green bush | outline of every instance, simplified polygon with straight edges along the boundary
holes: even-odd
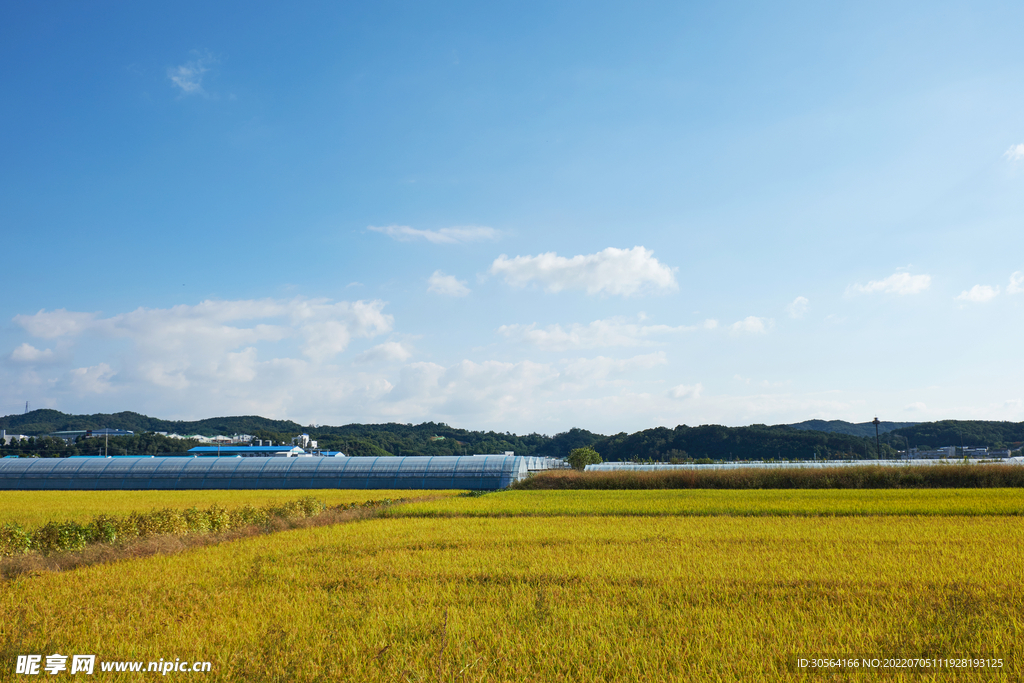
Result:
[[[90,542],[114,543],[122,536],[119,520],[105,515],[100,515],[92,520],[88,526]]]
[[[306,518],[316,516],[328,510],[324,502],[311,496],[282,504],[257,507],[246,505],[230,511],[215,504],[204,510],[194,507],[182,511],[171,509],[155,510],[147,513],[135,512],[123,517],[100,515],[85,525],[70,521],[50,522],[31,532],[14,523],[8,523],[0,527],[0,556],[9,556],[34,551],[48,553],[80,550],[92,543],[125,543],[137,538],[159,535],[183,535],[191,533],[221,532],[251,526],[269,527],[274,519]],[[338,506],[338,510],[385,507],[399,501],[386,499]]]
[[[209,527],[211,531],[225,531],[230,529],[231,523],[231,518],[228,510],[217,505],[213,504],[207,511],[207,515],[209,520]]]
[[[6,556],[26,553],[31,549],[32,543],[32,535],[16,523],[8,523],[0,527],[0,555]]]
[[[45,553],[79,550],[85,547],[90,541],[89,527],[69,521],[64,522],[49,522],[35,531],[32,535],[32,549]]]
[[[192,533],[202,533],[210,531],[212,527],[211,516],[207,511],[201,511],[196,506],[183,511],[182,515],[185,521],[188,531]]]
[[[582,470],[589,464],[598,464],[602,462],[600,455],[593,448],[587,447],[573,449],[570,453],[567,459],[568,463],[573,469]]]
[[[322,514],[327,508],[324,502],[311,496],[279,505],[270,505],[259,508],[248,505],[230,511],[215,504],[204,510],[194,507],[182,511],[171,509],[155,510],[147,513],[135,512],[123,517],[100,515],[85,525],[69,521],[48,523],[29,533],[18,524],[10,523],[0,527],[0,555],[7,556],[24,553],[33,550],[45,553],[81,550],[90,543],[123,543],[138,538],[159,535],[183,535],[191,533],[220,532],[250,526],[268,527],[274,518],[306,518]],[[372,507],[391,504],[391,500],[381,501],[368,501],[362,507]],[[359,507],[353,504],[340,507],[345,509]]]

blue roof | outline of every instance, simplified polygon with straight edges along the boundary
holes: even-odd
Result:
[[[109,458],[0,459],[0,490],[176,490],[231,489],[456,489],[491,490],[504,488],[527,475],[527,465],[523,457],[487,456],[300,458],[205,458],[116,456]]]

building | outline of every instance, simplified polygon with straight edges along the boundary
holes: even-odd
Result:
[[[57,431],[49,433],[48,436],[63,439],[66,443],[71,443],[80,438],[103,437],[133,436],[135,432],[128,430],[102,428],[93,430],[73,430]]]
[[[30,438],[28,435],[12,434],[8,435],[4,429],[0,429],[0,445],[7,445],[21,440]]]
[[[311,457],[313,453],[306,452],[303,448],[296,446],[249,446],[224,445],[220,446],[199,446],[189,449],[188,453],[196,456],[261,457]]]
[[[909,458],[914,459],[927,459],[932,458],[955,459],[957,455],[955,446],[948,446],[937,449],[922,451],[915,447],[909,448]]]
[[[303,449],[309,449],[313,450],[317,449],[317,440],[312,440],[308,434],[302,434],[291,439],[291,443]]]

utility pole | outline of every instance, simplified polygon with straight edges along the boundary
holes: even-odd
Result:
[[[873,421],[876,431],[876,457],[881,459],[881,456],[879,440],[879,428],[880,422],[876,415]]]

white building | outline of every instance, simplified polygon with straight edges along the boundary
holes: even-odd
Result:
[[[308,449],[313,450],[317,449],[317,440],[312,440],[308,434],[302,434],[291,439],[291,443],[303,449]]]

